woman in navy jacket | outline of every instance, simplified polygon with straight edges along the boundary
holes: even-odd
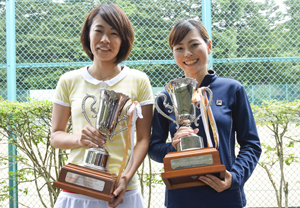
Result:
[[[169,208],[181,208],[185,207],[194,208],[202,207],[213,208],[239,208],[246,207],[246,200],[243,187],[248,178],[250,177],[259,159],[261,152],[260,142],[252,112],[244,87],[241,83],[233,79],[218,77],[214,71],[207,69],[208,56],[212,50],[212,45],[206,30],[202,23],[196,20],[182,20],[175,24],[170,33],[169,38],[169,44],[174,56],[176,63],[184,72],[184,77],[190,77],[196,79],[198,83],[198,87],[209,87],[213,94],[213,99],[211,107],[213,113],[219,136],[219,144],[217,150],[219,151],[221,161],[226,167],[225,179],[221,180],[213,175],[209,174],[199,177],[199,180],[207,184],[207,186],[202,186],[171,190],[166,189],[165,206]],[[176,151],[176,146],[180,141],[179,139],[190,134],[195,133],[202,137],[205,145],[207,148],[206,136],[201,118],[198,122],[199,126],[191,125],[191,128],[181,126],[177,131],[175,124],[163,116],[155,109],[152,127],[152,134],[148,153],[151,159],[162,163],[164,158],[167,153]],[[158,100],[158,105],[163,112],[175,120],[174,112],[169,113],[163,104],[164,99],[161,96]],[[167,103],[172,104],[168,91],[164,90],[160,93],[167,95]],[[236,142],[240,145],[240,149],[238,153],[235,152],[235,146]],[[172,143],[166,143],[169,133],[172,139]],[[199,108],[196,116],[200,114]]]

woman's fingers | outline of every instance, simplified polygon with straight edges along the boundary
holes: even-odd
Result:
[[[80,139],[80,143],[82,146],[86,146],[99,147],[104,148],[105,144],[107,140],[104,134],[103,134],[93,127],[89,125],[86,125],[82,130],[81,138]]]
[[[225,175],[225,179],[223,180],[221,180],[217,177],[210,174],[208,174],[204,176],[200,176],[199,179],[200,180],[211,187],[212,188],[218,192],[221,192],[230,188],[232,183],[232,176],[230,172],[226,170]]]
[[[219,187],[221,182],[222,181],[218,178],[212,175],[208,174],[204,176],[200,176],[199,179],[200,180],[212,188],[219,192],[220,192],[220,187]]]
[[[199,129],[197,128],[195,129],[194,130],[194,134],[197,134],[199,131]]]
[[[177,144],[180,143],[180,139],[176,139],[178,140],[174,140],[172,141],[172,145],[177,151]]]
[[[180,138],[185,137],[191,134],[197,134],[199,130],[200,129],[191,129],[190,127],[186,127],[182,126],[184,127],[180,127],[174,135],[173,139],[172,140],[172,146],[176,149],[178,148],[176,147],[179,142],[180,142]]]

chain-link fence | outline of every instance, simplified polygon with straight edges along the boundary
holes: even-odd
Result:
[[[238,80],[245,86],[251,103],[256,105],[261,104],[264,99],[269,100],[273,99],[293,101],[300,98],[300,4],[299,0],[212,0],[211,5],[211,26],[212,31],[213,57],[210,61],[211,66],[219,76],[228,77]],[[8,84],[11,80],[9,58],[11,45],[6,45],[7,39],[11,36],[8,24],[15,24],[15,30],[16,100],[21,101],[27,101],[31,97],[42,99],[50,99],[57,83],[59,76],[68,71],[90,64],[90,60],[83,51],[80,42],[80,30],[85,17],[91,9],[100,3],[105,3],[109,1],[73,0],[16,0],[14,9],[15,17],[7,17],[8,8],[13,0],[1,1],[0,2],[0,25],[1,29],[0,42],[0,90],[2,98],[7,99],[10,92]],[[167,41],[169,32],[173,24],[180,19],[202,19],[202,0],[116,0],[110,2],[118,4],[127,14],[133,25],[135,33],[134,47],[129,58],[125,63],[131,67],[143,71],[148,75],[155,93],[162,89],[165,83],[180,76],[183,72],[176,65]],[[247,207],[278,207],[273,183],[278,184],[278,175],[280,171],[271,172],[275,176],[274,181],[270,181],[267,171],[258,165],[252,176],[246,184],[245,189],[248,201]],[[143,171],[148,172],[151,164],[153,182],[149,190],[149,184],[143,184],[143,190],[145,201],[150,201],[150,207],[163,207],[164,195],[164,186],[160,180],[161,164],[151,163],[146,158]],[[288,195],[288,207],[299,207],[300,181],[298,171],[299,163],[295,162],[285,167],[286,177],[289,182]],[[33,183],[24,184],[28,190],[27,194],[19,193],[19,207],[42,207],[37,196]],[[261,140],[265,143],[272,143],[273,133],[269,128],[258,128]],[[300,126],[289,127],[289,135],[299,142]],[[0,166],[0,177],[4,179],[9,172],[3,162]],[[7,142],[0,139],[0,152],[8,153]],[[300,147],[296,142],[289,155],[294,153],[295,157],[299,157],[299,151],[293,151]],[[9,201],[0,201],[2,207],[8,207]],[[261,161],[265,160],[267,156],[263,154]]]

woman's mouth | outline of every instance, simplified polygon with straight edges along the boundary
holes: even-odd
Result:
[[[111,49],[107,48],[101,48],[100,46],[100,50],[105,51],[109,51]]]
[[[190,65],[195,64],[198,60],[199,59],[195,59],[193,60],[185,61],[184,64],[186,65]]]

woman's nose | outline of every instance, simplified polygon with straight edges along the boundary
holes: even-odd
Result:
[[[111,42],[109,41],[109,37],[105,34],[102,34],[104,35],[102,36],[100,42],[107,43]]]
[[[192,54],[193,53],[189,50],[185,50],[184,56],[187,57],[191,56]]]

